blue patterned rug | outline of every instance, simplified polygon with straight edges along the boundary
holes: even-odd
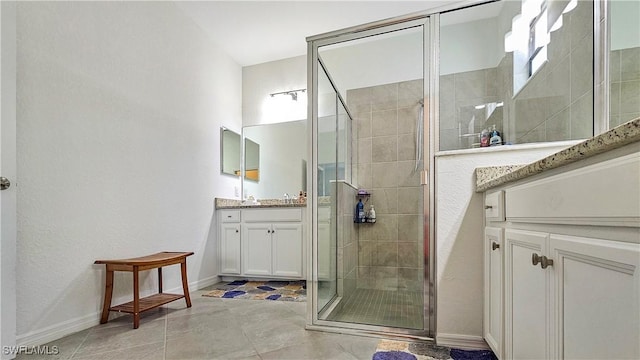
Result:
[[[214,290],[202,295],[208,297],[259,300],[268,300],[289,301],[302,302],[306,301],[306,281],[259,281],[237,280],[232,282],[223,282],[213,285]]]
[[[491,350],[464,350],[438,346],[428,343],[412,343],[403,341],[385,340],[381,340],[378,344],[376,351],[373,356],[373,360],[497,360],[497,358]]]

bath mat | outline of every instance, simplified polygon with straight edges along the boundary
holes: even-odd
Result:
[[[214,290],[202,295],[208,297],[259,300],[268,300],[287,301],[302,302],[306,301],[306,281],[259,281],[238,280],[231,282],[222,282],[214,285]]]
[[[412,343],[403,341],[387,340],[381,340],[378,344],[376,351],[373,356],[373,360],[498,360],[491,350],[464,350],[438,346],[427,343]]]

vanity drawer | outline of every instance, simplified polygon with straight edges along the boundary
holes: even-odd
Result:
[[[504,190],[489,192],[486,193],[485,198],[484,208],[485,212],[485,217],[486,221],[505,221],[505,213]]]
[[[640,153],[633,153],[542,178],[509,188],[506,193],[507,219],[514,222],[602,225],[640,227]]]
[[[274,208],[270,209],[251,209],[243,210],[243,222],[272,222],[285,221],[290,222],[294,221],[297,222],[302,221],[302,209],[298,208]]]
[[[240,222],[240,210],[222,210],[221,213],[221,222],[224,223],[235,223]]]

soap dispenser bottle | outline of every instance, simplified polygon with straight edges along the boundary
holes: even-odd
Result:
[[[375,210],[373,205],[371,205],[371,209],[370,207],[368,222],[373,223],[377,222],[376,221],[376,215]]]
[[[498,131],[495,126],[494,124],[491,133],[490,141],[489,142],[490,146],[493,146],[502,145],[502,139],[499,132]]]

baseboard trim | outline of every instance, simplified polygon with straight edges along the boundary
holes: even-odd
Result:
[[[16,342],[18,346],[35,346],[42,345],[79,331],[98,325],[101,313],[97,312],[88,315],[65,321],[40,329],[23,334],[17,335]]]
[[[98,325],[100,320],[101,312],[96,312],[87,315],[68,320],[23,334],[16,335],[16,346],[36,346],[45,344],[63,337],[89,328]],[[216,275],[189,283],[189,288],[190,292],[201,289],[214,284],[220,281],[220,277]],[[179,286],[174,288],[164,290],[167,292],[172,292],[181,293],[183,287]],[[112,304],[131,300],[119,299],[115,298]],[[141,293],[141,296],[151,295]]]
[[[454,348],[464,349],[471,350],[481,350],[490,349],[488,345],[485,341],[481,336],[462,335],[456,334],[436,334],[436,344],[440,346],[444,346]]]
[[[191,292],[197,290],[199,290],[217,283],[221,281],[221,277],[217,275],[202,279],[189,284],[190,293]],[[182,289],[181,287],[177,287],[172,291],[181,291]]]

